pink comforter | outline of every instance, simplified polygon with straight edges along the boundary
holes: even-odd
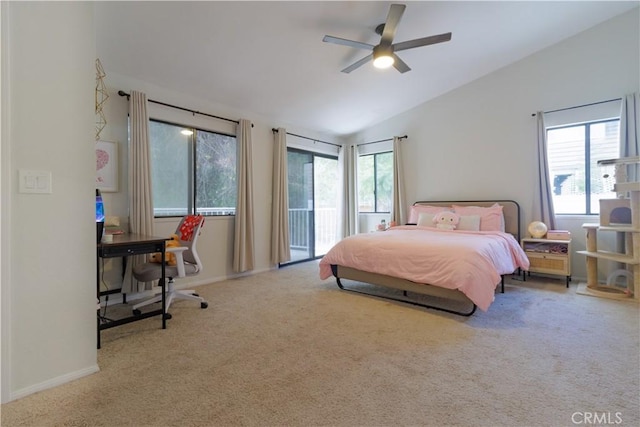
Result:
[[[363,271],[376,273],[461,291],[482,310],[486,311],[494,299],[495,289],[501,280],[501,275],[513,273],[517,268],[529,269],[529,261],[517,241],[511,234],[500,232],[449,231],[415,226],[398,226],[383,232],[375,232],[355,235],[344,239],[336,244],[320,261],[320,278],[325,279],[331,276],[331,264],[354,268]]]

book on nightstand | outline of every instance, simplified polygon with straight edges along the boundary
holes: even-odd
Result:
[[[571,234],[569,231],[563,230],[548,230],[546,237],[547,239],[552,240],[571,240]]]

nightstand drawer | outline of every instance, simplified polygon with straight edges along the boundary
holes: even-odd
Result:
[[[537,272],[546,272],[558,274],[568,274],[567,256],[558,256],[527,253],[530,263],[530,271]]]

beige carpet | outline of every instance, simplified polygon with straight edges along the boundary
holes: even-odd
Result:
[[[468,318],[340,291],[333,280],[319,281],[317,261],[250,277],[198,287],[199,293],[209,300],[209,309],[201,310],[196,303],[181,301],[170,308],[173,315],[166,330],[160,329],[158,317],[103,331],[103,347],[98,353],[101,372],[2,406],[1,426],[492,426],[569,426],[584,422],[584,412],[621,420],[624,426],[640,425],[640,326],[638,305],[576,295],[575,285],[566,290],[563,281],[542,281],[531,276],[525,283],[509,278],[505,294],[499,294],[488,312],[478,311]]]

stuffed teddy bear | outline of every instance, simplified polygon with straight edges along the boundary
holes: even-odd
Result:
[[[178,247],[182,245],[180,245],[179,236],[175,234],[170,235],[170,240],[166,241],[165,245],[165,249],[172,247]],[[177,262],[175,254],[171,252],[165,251],[165,263],[170,266],[176,266]],[[157,263],[161,263],[162,254],[158,252],[150,255],[149,262]]]
[[[454,230],[459,222],[459,215],[453,212],[449,211],[444,211],[437,214],[433,216],[433,221],[436,225],[436,228],[444,230]]]

